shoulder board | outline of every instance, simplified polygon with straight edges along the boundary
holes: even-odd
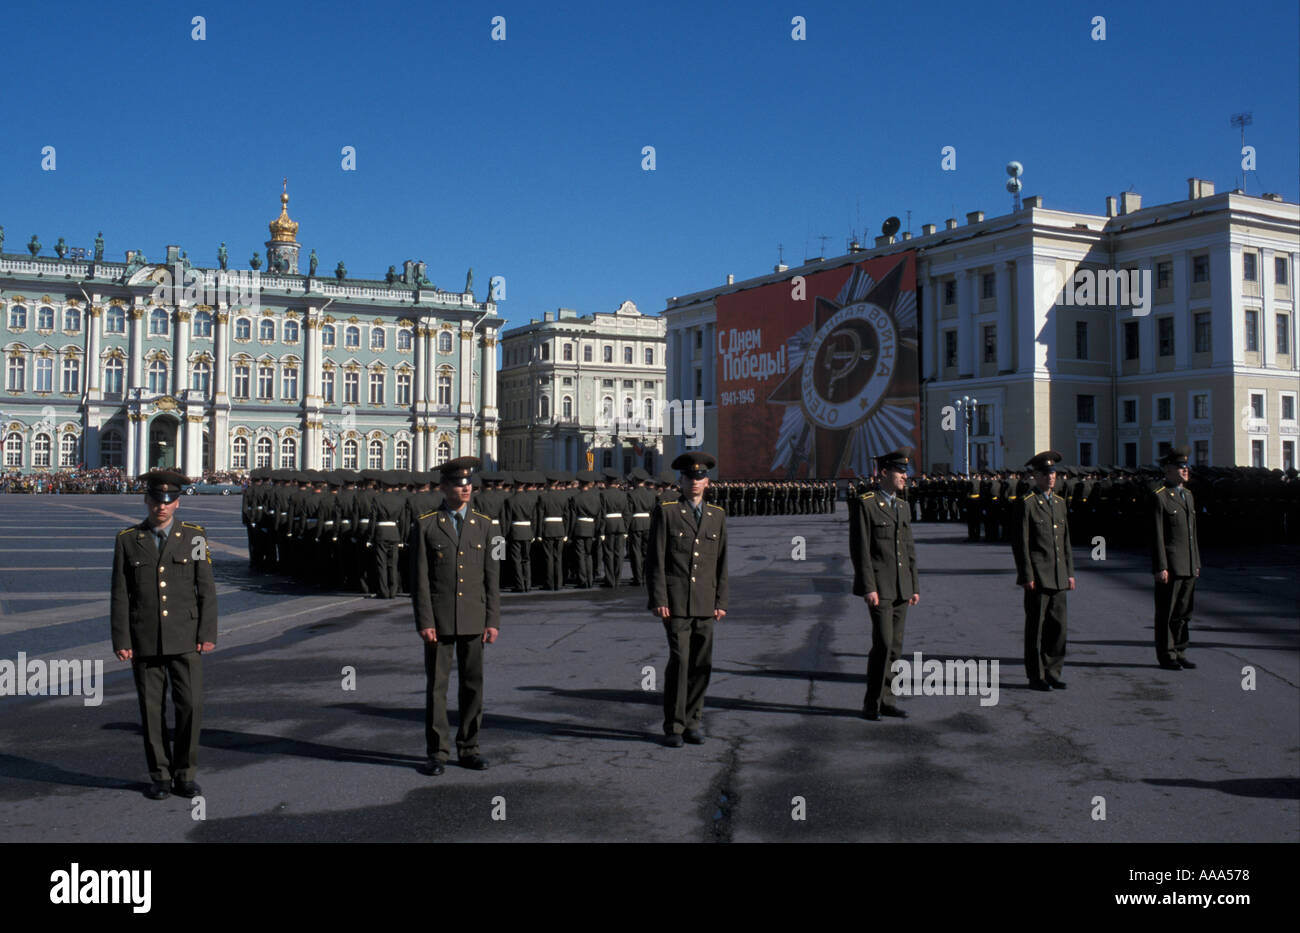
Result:
[[[196,528],[203,531],[203,526],[197,523],[193,522],[186,521],[182,521],[181,524],[187,527]]]
[[[725,510],[719,506],[708,504],[707,507],[724,513],[725,515]]]
[[[863,500],[873,498],[875,496],[874,492],[868,492],[858,497]]]
[[[138,526],[133,525],[118,532],[118,535],[126,534],[133,531],[138,530]]]
[[[424,513],[420,515],[417,520],[422,520],[438,513],[442,509],[436,509]]]
[[[472,513],[480,517],[488,520],[489,522],[492,521],[491,516],[485,514],[474,510],[471,510]]]
[[[678,504],[679,500],[666,500],[660,503],[662,505],[667,505]]]
[[[1166,487],[1163,485],[1161,486],[1154,491],[1157,493],[1163,491]]]

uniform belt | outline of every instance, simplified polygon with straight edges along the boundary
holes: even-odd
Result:
[[[324,526],[331,526],[335,524],[334,520],[329,520],[324,522]]]
[[[578,516],[578,520],[584,522],[595,522],[595,518],[582,516]]]
[[[651,513],[645,512],[639,512],[637,513],[633,513],[633,518],[649,518]]]
[[[607,519],[616,518],[623,518],[622,513],[607,513],[604,517]]]
[[[563,517],[550,516],[546,516],[543,521],[552,522],[562,522],[564,521]]]
[[[370,520],[369,518],[363,518],[359,520],[359,524],[367,524],[371,521]]]
[[[396,521],[381,521],[376,524],[380,527],[396,527],[397,523]]]
[[[512,526],[531,526],[531,522],[527,521],[515,521],[511,522]]]

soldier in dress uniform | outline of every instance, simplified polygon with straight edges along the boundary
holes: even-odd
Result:
[[[379,478],[385,491],[375,496],[371,508],[368,537],[374,557],[376,596],[382,599],[396,598],[401,593],[400,572],[400,545],[405,541],[409,531],[409,515],[406,510],[406,500],[401,488],[401,480],[394,472],[384,471]]]
[[[1019,499],[1013,523],[1012,547],[1017,571],[1017,583],[1024,591],[1025,628],[1024,641],[1024,659],[1030,687],[1042,691],[1066,688],[1061,676],[1066,649],[1067,629],[1067,592],[1076,588],[1066,501],[1053,492],[1057,474],[1055,466],[1063,456],[1051,450],[1038,453],[1025,464],[1032,470],[1035,487],[1026,497]]]
[[[627,546],[627,533],[631,517],[631,505],[628,493],[618,486],[621,476],[609,469],[606,473],[606,486],[600,493],[602,512],[600,527],[602,538],[604,581],[606,587],[617,588],[621,577]]]
[[[457,663],[459,726],[455,741],[460,765],[473,770],[485,770],[489,763],[479,752],[479,734],[483,711],[483,645],[495,642],[499,631],[499,565],[492,555],[491,518],[468,508],[472,492],[471,473],[482,464],[477,457],[461,457],[442,464],[440,490],[445,498],[442,508],[419,516],[407,539],[412,558],[412,598],[417,632],[423,641],[426,678],[426,774],[442,775],[451,752],[446,698],[453,654]]]
[[[567,491],[563,487],[571,475],[563,471],[546,472],[547,489],[539,494],[539,510],[538,515],[543,556],[544,577],[543,586],[550,591],[563,589],[564,579],[563,547],[569,538],[569,499]]]
[[[569,501],[570,514],[569,519],[570,536],[574,544],[574,557],[579,587],[588,589],[594,587],[593,549],[595,545],[601,513],[601,498],[599,492],[593,488],[599,474],[589,470],[584,470],[577,473],[579,488]]]
[[[899,495],[904,491],[912,449],[905,447],[875,458],[880,472],[876,490],[862,494],[851,514],[850,529],[850,553],[854,569],[853,595],[863,597],[868,606],[872,625],[872,642],[868,659],[867,686],[861,717],[874,721],[882,715],[906,718],[906,713],[898,707],[892,690],[886,689],[889,672],[901,653],[908,607],[919,603],[919,588],[908,507]]]
[[[530,487],[542,479],[531,472],[516,471],[514,475],[515,488],[504,504],[504,519],[515,592],[529,592],[532,584],[531,557],[532,542],[540,536],[539,493]]]
[[[1151,544],[1152,568],[1155,579],[1155,647],[1159,665],[1166,670],[1194,669],[1196,664],[1188,660],[1185,653],[1189,642],[1189,624],[1194,602],[1194,591],[1201,567],[1195,500],[1187,488],[1189,451],[1183,446],[1170,450],[1160,461],[1165,471],[1165,482],[1152,493],[1150,506],[1153,524]]]
[[[652,511],[658,504],[653,490],[646,484],[650,481],[649,475],[640,467],[635,467],[627,477],[633,488],[627,493],[630,512],[630,530],[628,536],[632,581],[635,586],[643,585],[645,578],[645,565]]]
[[[702,711],[711,669],[713,625],[727,614],[728,586],[726,563],[726,515],[723,509],[703,502],[710,469],[716,465],[716,459],[708,453],[696,452],[679,455],[671,465],[680,472],[680,498],[666,500],[653,511],[647,562],[648,609],[663,622],[670,650],[664,678],[665,745],[680,748],[684,742],[703,744]]]
[[[141,714],[146,758],[151,780],[146,797],[163,800],[172,792],[191,799],[202,792],[195,781],[202,712],[202,654],[214,649],[217,636],[217,599],[204,527],[174,519],[187,477],[172,470],[156,470],[144,475],[148,518],[119,532],[115,544],[110,606],[112,646],[118,660],[131,661]],[[174,709],[174,725],[169,742],[166,727],[166,696],[169,680]]]

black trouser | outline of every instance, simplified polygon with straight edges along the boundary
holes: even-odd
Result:
[[[901,653],[910,595],[891,600],[881,599],[876,607],[868,607],[872,625],[872,639],[867,668],[867,688],[863,705],[865,712],[878,712],[881,706],[893,708],[896,704],[894,692],[887,688],[894,662],[898,660]]]
[[[681,617],[673,616],[664,621],[669,650],[669,657],[664,676],[664,731],[666,735],[679,734],[686,729],[698,729],[701,725],[704,700],[711,673],[714,617]]]
[[[453,651],[457,663],[459,724],[456,740],[458,757],[462,758],[479,753],[478,737],[483,713],[483,635],[452,636],[448,635],[433,643],[425,643],[426,697],[425,723],[427,756],[445,762],[449,757],[450,741],[446,699],[450,678]]]
[[[196,775],[202,708],[202,666],[200,654],[195,650],[181,654],[135,658],[132,667],[140,708],[146,759],[151,780],[165,782],[170,780],[193,781]],[[169,679],[175,719],[175,725],[169,741],[166,728],[166,693]]]
[[[544,587],[551,590],[560,590],[564,587],[562,554],[564,543],[562,537],[550,537],[542,539],[542,548],[545,570]]]
[[[517,591],[528,592],[531,586],[531,563],[529,551],[531,542],[527,539],[510,541],[509,546],[510,559],[514,574],[514,586]]]
[[[644,583],[646,549],[648,540],[648,531],[633,531],[628,535],[632,580],[633,584],[639,586]]]
[[[603,545],[603,556],[604,578],[606,584],[612,587],[617,587],[621,578],[627,537],[624,532],[607,532]]]
[[[1189,641],[1189,623],[1194,604],[1195,577],[1174,576],[1170,574],[1167,584],[1157,580],[1155,586],[1155,648],[1159,663],[1168,664],[1184,657]]]
[[[1027,676],[1031,682],[1041,681],[1050,676],[1060,680],[1066,651],[1067,629],[1067,590],[1045,589],[1037,586],[1032,590],[1026,589],[1024,595],[1025,623],[1024,646],[1024,659]]]
[[[593,561],[592,554],[595,537],[576,537],[574,543],[577,584],[583,588],[591,588],[593,584]]]

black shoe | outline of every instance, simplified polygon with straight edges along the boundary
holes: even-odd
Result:
[[[860,718],[870,721],[879,721],[880,717],[880,713],[878,711],[864,708],[860,714]]]
[[[168,782],[164,781],[153,781],[146,790],[144,794],[148,799],[157,800],[165,799],[170,796],[170,790]]]
[[[675,748],[683,747],[684,741],[682,734],[667,734],[662,742],[666,747]]]
[[[474,754],[459,758],[459,765],[470,770],[482,771],[487,770],[489,766],[487,759],[477,754]]]
[[[896,706],[888,705],[882,705],[880,713],[883,716],[903,719],[907,718],[907,713]]]
[[[1182,669],[1182,665],[1177,661],[1169,661],[1167,662],[1160,662],[1158,666],[1162,669],[1172,671],[1179,671]]]
[[[699,730],[688,728],[682,733],[682,738],[686,743],[694,745],[700,745],[704,744],[704,738]]]
[[[198,784],[193,781],[183,781],[178,779],[173,782],[172,791],[175,795],[191,799],[200,795],[201,790]]]
[[[446,769],[444,762],[431,756],[421,768],[422,773],[431,776],[440,776],[444,774]]]
[[[1181,658],[1177,661],[1183,669],[1195,669],[1197,665],[1185,658]]]
[[[1055,689],[1061,690],[1067,687],[1066,683],[1058,678],[1048,674],[1045,679],[1050,686]]]
[[[1029,685],[1030,689],[1043,692],[1051,692],[1052,687],[1046,680],[1030,680]]]

